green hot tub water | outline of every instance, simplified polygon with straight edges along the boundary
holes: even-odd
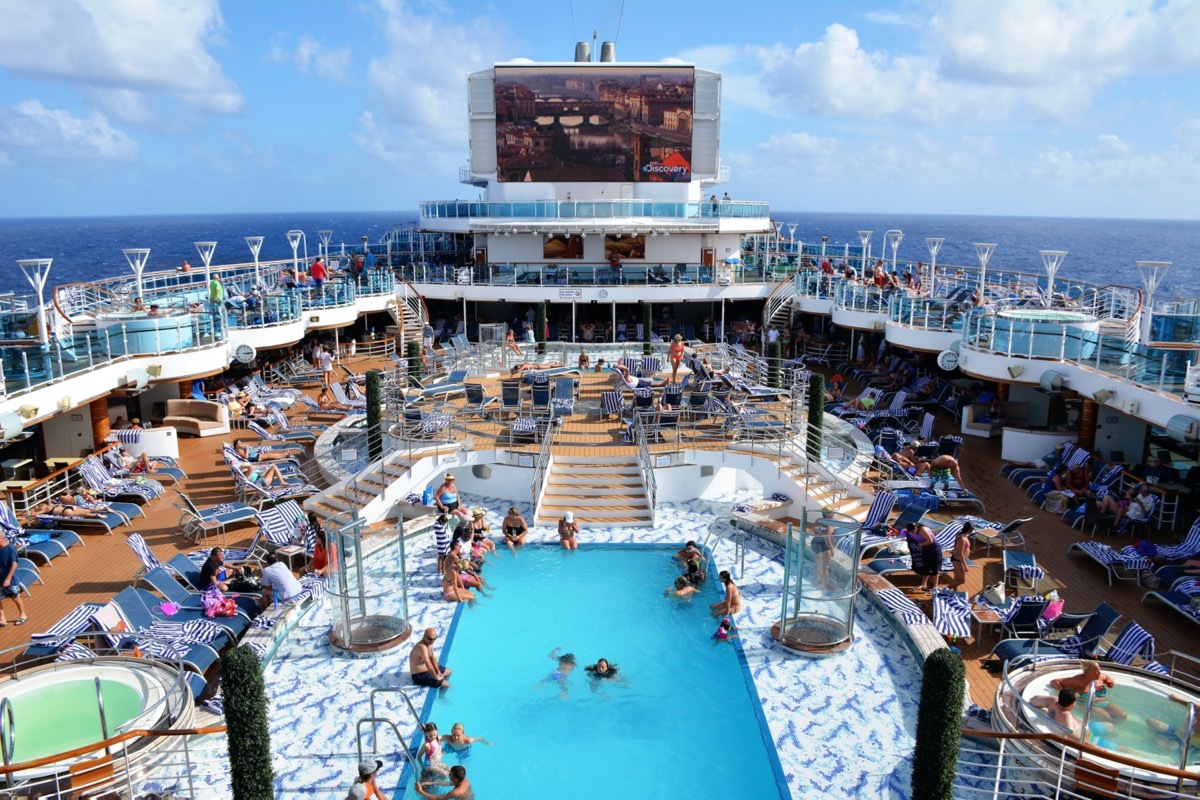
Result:
[[[91,679],[73,679],[12,697],[15,762],[29,761],[103,741],[95,682]],[[102,679],[101,686],[109,737],[114,736],[117,727],[135,719],[142,711],[142,695],[137,689],[125,683]]]

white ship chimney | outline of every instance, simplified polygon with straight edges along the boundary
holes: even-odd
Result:
[[[600,62],[610,63],[615,62],[615,43],[610,41],[601,43]]]
[[[585,63],[591,61],[590,43],[586,41],[580,41],[576,44],[574,61],[578,63]]]

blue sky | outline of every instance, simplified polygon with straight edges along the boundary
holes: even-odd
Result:
[[[551,3],[405,2],[398,0],[175,0],[0,0],[0,217],[271,211],[414,210],[419,200],[474,196],[457,181],[457,168],[467,162],[466,73],[512,57],[570,61],[576,39],[616,40],[621,62],[681,58],[724,73],[722,159],[732,167],[731,196],[766,201],[779,210],[991,214],[1195,219],[1200,216],[1200,6],[1195,0],[982,0],[896,3],[693,0],[687,4],[580,0]]]

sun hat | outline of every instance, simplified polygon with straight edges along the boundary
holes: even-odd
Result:
[[[476,508],[473,512],[473,517],[477,518],[480,517],[484,517],[485,513],[484,509],[480,508]]]
[[[451,472],[447,472],[444,477],[444,480],[448,481],[455,480],[455,475]]]
[[[681,334],[677,334],[673,337],[674,339],[675,340],[682,340],[683,338]]]
[[[564,516],[565,521],[570,523],[574,521],[573,511],[567,511]]]

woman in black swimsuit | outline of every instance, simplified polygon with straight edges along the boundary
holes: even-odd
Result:
[[[528,525],[516,506],[511,506],[502,523],[505,542],[515,555],[517,546],[524,546],[528,529]]]

